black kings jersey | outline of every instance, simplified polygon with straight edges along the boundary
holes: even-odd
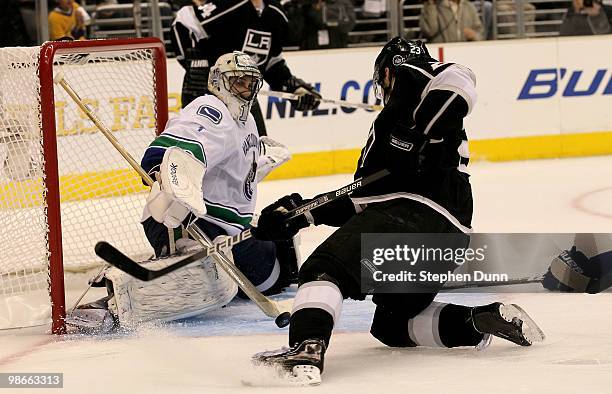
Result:
[[[288,20],[283,12],[280,4],[273,0],[264,0],[264,6],[263,10],[257,10],[250,0],[210,0],[201,6],[186,6],[179,11],[173,25],[174,34],[173,41],[178,53],[177,58],[181,61],[189,57],[190,50],[195,54],[192,58],[205,60],[208,67],[212,66],[220,55],[236,50],[247,53],[254,59],[267,82],[273,85],[277,81],[286,81],[291,75],[282,58],[282,48],[288,29]],[[276,65],[280,66],[274,70],[274,78],[266,74]]]
[[[354,193],[351,197],[355,204],[373,203],[398,198],[409,198],[427,205],[444,216],[463,232],[471,231],[472,198],[467,167],[469,156],[466,133],[463,128],[463,119],[471,110],[476,101],[475,78],[471,70],[458,64],[435,62],[404,63],[396,68],[394,84],[388,102],[372,124],[366,144],[361,153],[355,178],[366,176],[389,166],[389,146],[392,133],[400,126],[418,134],[424,142],[418,152],[410,151],[405,154],[419,156],[407,158],[406,162],[417,162],[417,168],[408,168],[404,171],[395,170],[388,176]]]

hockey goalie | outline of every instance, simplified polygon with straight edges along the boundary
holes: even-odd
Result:
[[[272,170],[291,158],[287,148],[268,137],[259,137],[254,119],[249,111],[262,84],[262,75],[253,61],[247,54],[235,51],[221,56],[211,70],[208,83],[210,93],[200,96],[181,111],[179,116],[169,121],[164,131],[148,147],[140,164],[156,180],[148,196],[141,221],[156,258],[144,263],[151,269],[158,269],[173,263],[182,256],[196,252],[201,246],[186,235],[185,227],[195,224],[212,240],[235,235],[250,227],[254,214],[258,182]],[[225,272],[217,268],[213,258],[206,257],[170,274],[148,282],[142,282],[114,268],[108,268],[92,280],[92,286],[106,286],[108,295],[98,301],[80,306],[68,315],[67,324],[83,331],[108,331],[117,326],[130,327],[145,321],[168,321],[196,315],[224,306],[236,296],[238,288]],[[250,238],[223,252],[264,295],[275,294],[297,280],[297,257],[293,241],[263,241]]]

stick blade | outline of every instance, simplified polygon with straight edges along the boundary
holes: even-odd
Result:
[[[154,278],[149,270],[144,268],[128,257],[112,245],[105,241],[99,241],[95,247],[95,253],[102,259],[124,272],[142,281],[150,281]]]

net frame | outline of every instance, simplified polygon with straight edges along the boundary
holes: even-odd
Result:
[[[61,220],[60,189],[58,162],[54,90],[61,88],[54,86],[54,58],[59,55],[64,55],[80,53],[96,53],[128,50],[149,49],[153,52],[155,104],[157,117],[156,122],[156,134],[161,133],[167,121],[168,107],[166,57],[163,43],[158,38],[142,38],[136,39],[93,40],[64,42],[48,42],[42,45],[40,49],[38,72],[40,84],[40,95],[45,179],[44,184],[46,191],[43,195],[46,206],[46,217],[48,228],[49,274],[49,291],[52,310],[52,334],[62,334],[66,332],[64,320],[66,315]]]

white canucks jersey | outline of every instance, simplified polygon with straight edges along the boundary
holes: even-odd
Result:
[[[204,219],[221,227],[231,236],[243,230],[251,221],[255,207],[257,192],[256,176],[258,159],[260,152],[258,132],[253,117],[250,113],[244,126],[236,124],[224,103],[212,95],[205,95],[197,98],[181,111],[179,116],[168,121],[166,128],[148,147],[142,161],[143,168],[150,173],[157,170],[166,149],[175,146],[187,151],[203,163],[207,168],[203,183],[203,192],[207,213]]]

